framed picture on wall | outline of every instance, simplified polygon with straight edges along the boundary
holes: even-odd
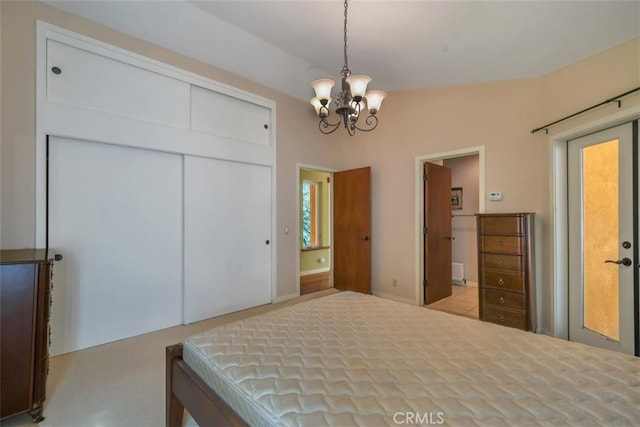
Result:
[[[458,210],[463,209],[463,188],[461,187],[453,187],[452,190],[451,201],[451,205],[453,210]]]

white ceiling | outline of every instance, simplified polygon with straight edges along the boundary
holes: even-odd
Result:
[[[354,74],[368,74],[374,77],[370,87],[387,91],[537,77],[558,69],[640,35],[640,1],[452,1],[350,0],[348,19],[348,51],[349,67]],[[95,0],[73,1],[43,0],[51,5],[263,84],[306,101],[313,95],[309,82],[316,78],[327,77],[337,80],[343,64],[343,2],[332,0],[275,1],[271,0],[243,1],[113,1]]]

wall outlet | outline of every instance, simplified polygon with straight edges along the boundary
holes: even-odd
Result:
[[[502,199],[502,193],[500,192],[490,192],[489,195],[489,200],[492,201],[501,201]]]

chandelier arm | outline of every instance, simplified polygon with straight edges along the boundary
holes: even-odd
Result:
[[[353,124],[354,128],[361,131],[368,132],[373,130],[377,127],[378,123],[378,118],[374,115],[370,115],[365,119],[365,123],[370,127],[368,128],[362,128],[358,127],[355,123]]]
[[[330,123],[325,119],[321,119],[319,122],[319,129],[321,133],[326,134],[330,134],[336,131],[339,127],[341,123],[341,121],[339,121],[335,123]]]

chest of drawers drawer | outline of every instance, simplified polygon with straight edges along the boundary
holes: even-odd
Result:
[[[521,234],[523,231],[521,218],[510,216],[497,216],[493,217],[484,217],[480,218],[480,227],[478,231],[482,234]]]
[[[523,312],[516,312],[489,307],[484,309],[484,316],[482,320],[511,327],[527,330],[527,323],[526,314]]]
[[[521,274],[499,271],[488,271],[484,270],[481,278],[483,286],[497,289],[503,289],[521,292],[525,292],[525,276]]]
[[[483,235],[481,238],[481,246],[480,250],[484,252],[514,254],[520,255],[524,253],[524,241],[522,236],[505,236]]]
[[[516,292],[502,291],[503,290],[484,289],[482,295],[483,301],[485,305],[489,305],[497,307],[524,311],[526,307],[525,294]]]
[[[480,264],[486,269],[516,272],[524,272],[524,261],[522,256],[518,255],[487,254],[482,253],[480,256]]]

